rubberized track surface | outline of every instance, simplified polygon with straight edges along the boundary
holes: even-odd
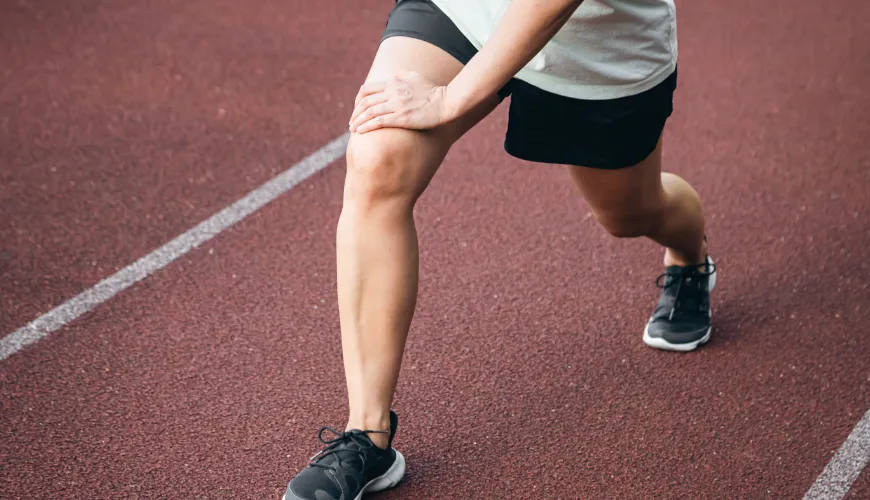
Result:
[[[705,201],[713,255],[722,271],[714,299],[714,337],[709,345],[687,356],[655,351],[640,343],[641,328],[656,299],[661,253],[648,241],[614,241],[595,225],[562,169],[513,161],[500,150],[506,111],[501,109],[456,146],[417,209],[422,252],[422,289],[396,402],[401,424],[396,444],[410,461],[404,485],[378,498],[801,498],[870,405],[870,287],[870,148],[870,97],[866,90],[869,3],[741,2],[679,2],[680,87],[666,139],[666,162],[695,185]],[[72,6],[58,2],[6,4],[0,9],[0,325],[5,335],[197,223],[343,132],[353,95],[365,73],[391,2],[247,2],[85,0]],[[334,279],[334,225],[340,209],[343,165],[338,162],[231,229],[52,335],[0,362],[0,498],[279,498],[288,480],[319,447],[313,436],[320,425],[343,426],[345,415]],[[870,473],[865,469],[846,498],[870,497]]]

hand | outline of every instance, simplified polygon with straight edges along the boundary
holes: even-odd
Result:
[[[360,134],[386,127],[392,127],[422,130],[434,128],[453,119],[445,99],[446,87],[435,85],[417,72],[403,72],[386,81],[374,81],[364,84],[360,89],[355,101],[355,107],[349,123],[350,131]]]

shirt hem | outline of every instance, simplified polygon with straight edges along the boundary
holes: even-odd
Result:
[[[676,70],[678,58],[674,57],[657,71],[643,80],[634,83],[622,85],[591,85],[581,84],[562,78],[552,77],[554,76],[523,69],[514,78],[546,91],[566,97],[587,100],[604,100],[621,98],[639,94],[652,88],[664,81]]]

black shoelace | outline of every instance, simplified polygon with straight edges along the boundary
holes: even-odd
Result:
[[[705,259],[704,267],[704,271],[698,270],[698,266],[687,266],[669,270],[657,277],[656,286],[662,289],[666,289],[676,285],[676,290],[674,294],[674,298],[668,318],[672,322],[675,312],[698,312],[694,308],[690,309],[684,307],[684,299],[687,292],[691,293],[692,289],[691,285],[694,278],[696,281],[696,286],[699,290],[703,282],[700,278],[709,278],[715,271],[715,264],[708,263]],[[702,304],[698,304],[699,310]]]
[[[333,464],[325,464],[321,462],[328,456],[334,456],[339,467],[341,466],[341,458],[340,453],[346,452],[355,454],[359,456],[364,466],[364,450],[371,448],[376,446],[365,436],[370,433],[388,433],[388,431],[358,430],[353,430],[340,432],[330,427],[322,427],[318,433],[318,439],[327,446],[310,459],[310,466],[328,469],[332,468]],[[337,437],[331,439],[324,439],[323,434],[324,431],[329,431]],[[356,449],[341,446],[353,443],[352,444],[358,445]]]

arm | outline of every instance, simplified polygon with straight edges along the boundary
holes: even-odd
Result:
[[[472,109],[497,92],[541,50],[567,21],[583,0],[513,0],[489,39],[480,50],[446,88],[445,100],[448,106],[448,113],[457,117]]]
[[[583,0],[513,0],[488,40],[480,50],[446,87],[435,86],[416,73],[404,73],[388,82],[369,82],[361,87],[350,123],[351,131],[361,133],[385,127],[397,127],[415,129],[428,129],[451,122],[463,116],[491,97],[537,54],[567,21]]]

